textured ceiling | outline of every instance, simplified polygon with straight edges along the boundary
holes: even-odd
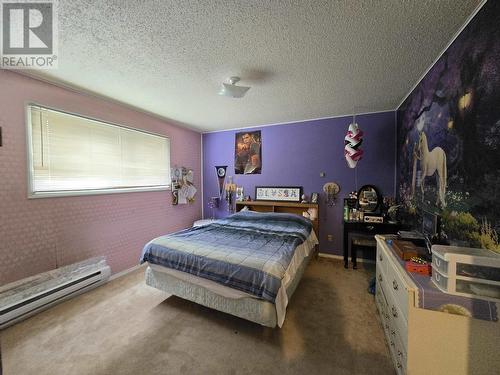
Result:
[[[392,110],[397,106],[478,5],[480,0],[439,0],[321,1],[317,0],[289,1],[238,1],[224,0],[184,1],[81,0],[59,2],[59,69],[52,71],[36,71],[31,74],[111,98],[190,127],[206,131],[375,111]],[[241,75],[241,84],[253,87],[242,100],[217,96],[221,81],[232,75]]]

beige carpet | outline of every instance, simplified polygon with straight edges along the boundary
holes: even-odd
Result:
[[[322,259],[311,263],[289,305],[283,329],[270,329],[197,305],[146,286],[142,269],[115,280],[102,287],[59,305],[1,332],[1,343],[4,375],[159,374],[394,374],[373,299],[366,291],[373,270],[344,270],[340,262]]]

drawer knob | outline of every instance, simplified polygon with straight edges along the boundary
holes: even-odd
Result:
[[[441,262],[439,258],[435,257],[435,262],[438,267],[440,267],[441,266]]]
[[[381,254],[379,256],[379,260],[382,261],[383,261],[383,258]]]
[[[398,351],[398,356],[402,356],[403,353],[399,350]]]
[[[395,335],[395,330],[391,330],[391,334],[394,335]]]
[[[394,346],[395,345],[393,340],[391,340],[390,343],[391,346]]]
[[[398,290],[398,285],[396,281],[394,279],[393,282],[393,288],[394,290]]]
[[[392,306],[391,310],[392,312],[393,317],[395,317],[395,319],[398,315],[397,311],[395,307],[396,306]]]
[[[378,279],[381,283],[382,281],[382,276],[383,275],[379,274]]]
[[[402,367],[402,365],[398,360],[397,362],[397,367],[398,369]]]

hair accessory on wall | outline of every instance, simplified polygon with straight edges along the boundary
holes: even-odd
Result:
[[[194,176],[193,170],[189,169],[185,167],[175,167],[171,169],[171,176],[172,182],[171,186],[172,194],[172,204],[174,205],[192,203],[194,202],[194,198],[197,191],[193,184]]]
[[[355,117],[353,117],[353,122],[349,126],[348,131],[345,137],[345,149],[344,154],[349,167],[351,168],[355,168],[358,161],[362,158],[363,152],[360,147],[362,143],[363,132],[359,129],[358,125],[355,121]]]
[[[335,205],[335,202],[337,198],[337,195],[340,191],[340,187],[337,183],[333,182],[324,183],[323,190],[326,194],[326,201],[327,205],[331,207],[331,206]]]

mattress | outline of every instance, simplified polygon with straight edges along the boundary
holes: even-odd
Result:
[[[153,264],[149,265],[146,271],[146,284],[177,296],[217,310],[225,312],[269,327],[279,326],[283,325],[289,300],[295,290],[312,255],[314,247],[317,243],[317,238],[313,230],[305,241],[297,247],[294,255],[284,275],[275,303],[256,298],[245,292],[225,286],[213,281],[180,271]]]
[[[248,212],[240,212],[206,225],[185,230],[155,238],[145,245],[140,261],[186,272],[250,294],[255,297],[274,303],[283,280],[298,246],[305,242],[310,235],[312,228],[311,221],[296,214],[280,213],[259,214]]]

